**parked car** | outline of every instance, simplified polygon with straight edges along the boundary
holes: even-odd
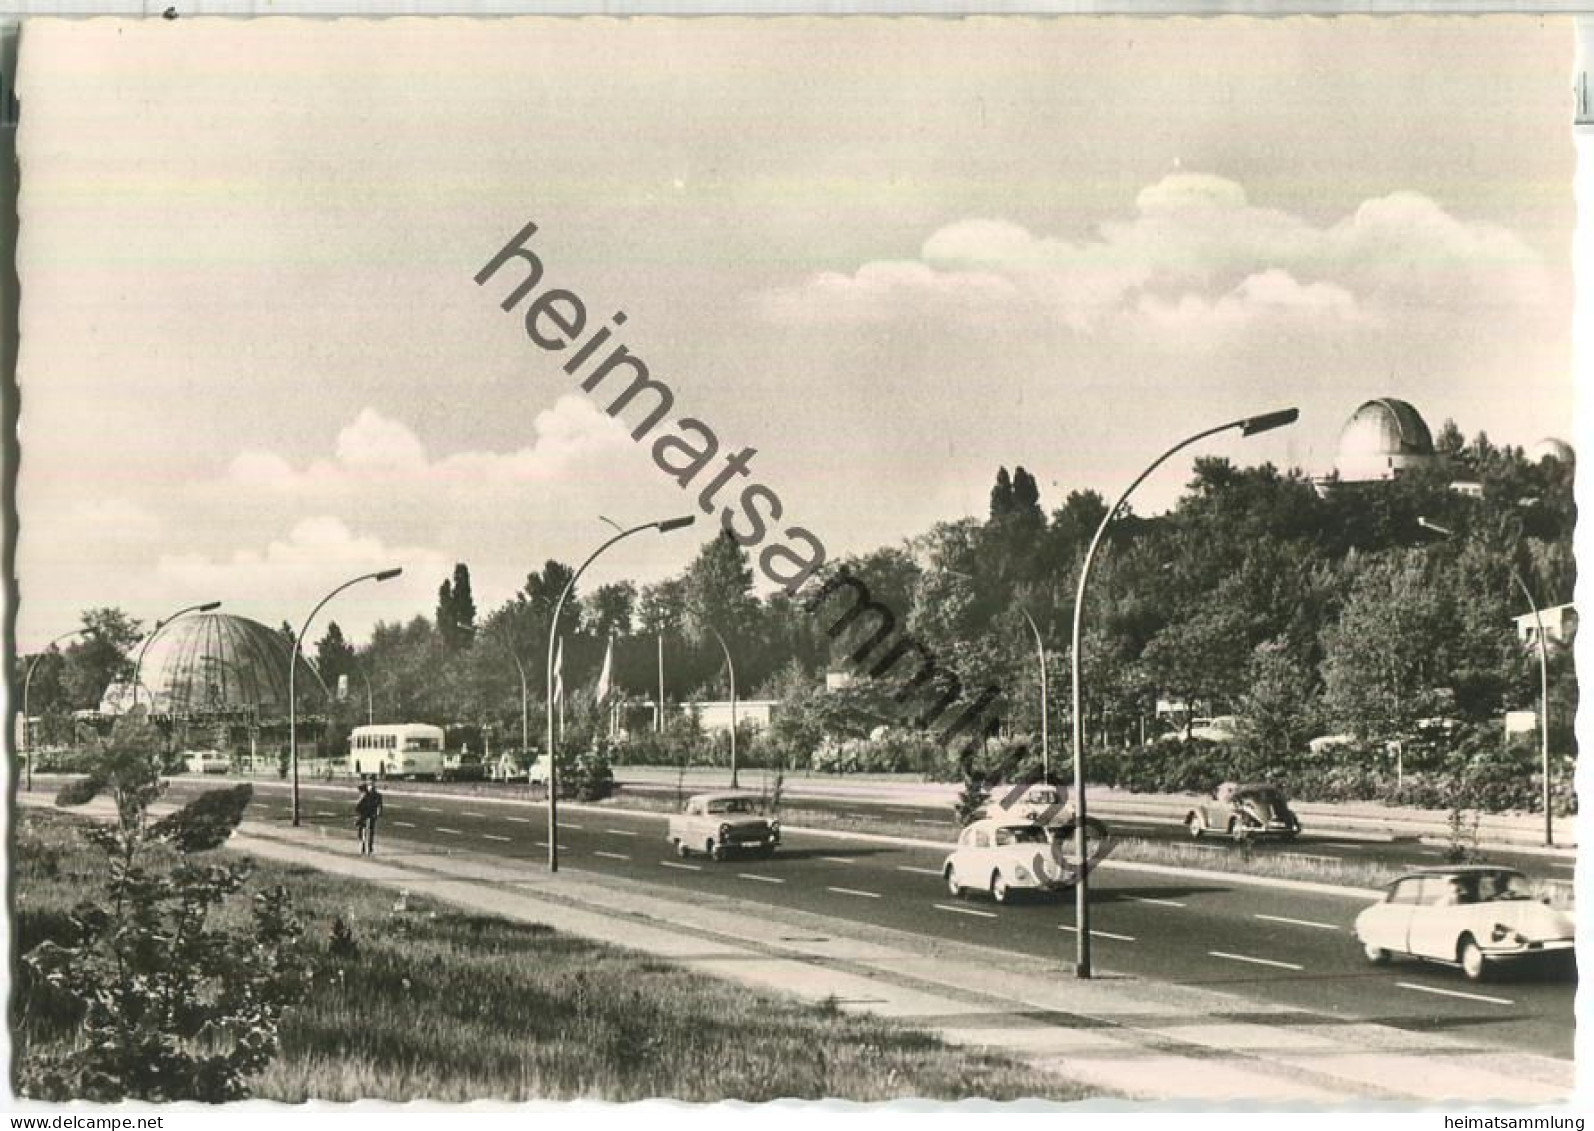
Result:
[[[545,753],[533,761],[526,771],[526,779],[529,784],[547,786],[551,772],[551,760]]]
[[[1226,782],[1216,787],[1207,799],[1200,801],[1187,813],[1185,824],[1192,837],[1198,838],[1210,832],[1222,833],[1236,840],[1245,840],[1274,837],[1292,840],[1301,832],[1301,823],[1289,807],[1282,791],[1278,787],[1266,784],[1241,784]]]
[[[1057,891],[1072,885],[1074,873],[1048,836],[1046,828],[1033,822],[1004,816],[974,820],[961,831],[956,847],[944,862],[942,871],[949,893],[958,897],[968,890],[985,890],[999,903],[1008,902],[1016,890]]]
[[[1575,952],[1575,928],[1572,918],[1536,897],[1531,883],[1522,872],[1505,867],[1476,865],[1415,870],[1390,882],[1385,899],[1361,912],[1355,920],[1354,933],[1370,963],[1383,964],[1398,954],[1458,965],[1469,980],[1484,980],[1496,964]]]
[[[441,773],[442,781],[480,781],[485,779],[486,772],[479,755],[467,752],[444,754]]]
[[[681,813],[672,815],[668,823],[666,838],[683,858],[699,850],[719,861],[734,852],[752,852],[767,857],[773,855],[780,842],[779,821],[763,813],[758,796],[742,793],[726,792],[696,795],[687,800]]]
[[[231,761],[228,755],[220,751],[213,750],[186,751],[183,756],[185,768],[190,774],[225,774],[231,769]]]

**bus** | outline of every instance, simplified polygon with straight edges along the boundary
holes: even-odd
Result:
[[[388,778],[435,779],[441,776],[443,765],[444,730],[437,726],[410,723],[358,726],[350,734],[349,769],[356,776],[379,776]]]

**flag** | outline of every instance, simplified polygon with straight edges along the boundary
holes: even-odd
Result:
[[[554,664],[554,680],[553,695],[555,702],[562,703],[564,696],[563,663],[563,647],[562,636],[557,640]]]
[[[611,687],[613,656],[613,638],[612,634],[609,638],[605,657],[600,675],[599,675],[595,693],[597,702],[602,703],[610,693]]]

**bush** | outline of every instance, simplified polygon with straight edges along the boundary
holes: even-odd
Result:
[[[216,848],[225,843],[241,820],[252,798],[252,785],[241,784],[236,786],[208,791],[202,794],[182,809],[156,822],[149,830],[150,836],[169,841],[182,853],[197,853]]]

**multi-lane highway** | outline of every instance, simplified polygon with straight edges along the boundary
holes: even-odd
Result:
[[[1474,986],[1453,969],[1401,961],[1381,969],[1366,965],[1351,934],[1351,921],[1366,901],[1333,895],[1118,869],[1110,864],[1092,875],[1092,926],[1097,967],[1185,985],[1203,985],[1348,1021],[1372,1021],[1569,1058],[1573,1049],[1574,976],[1535,971],[1509,972],[1502,980]],[[1001,907],[982,897],[951,898],[939,876],[944,850],[835,833],[790,832],[775,858],[725,861],[675,858],[664,839],[664,814],[572,806],[560,832],[565,867],[641,880],[689,899],[694,892],[730,893],[753,903],[814,913],[864,928],[875,926],[992,946],[1011,952],[1014,978],[1025,978],[1027,957],[1068,958],[1074,947],[1072,898],[1050,898]],[[379,854],[395,840],[525,862],[528,869],[541,869],[547,850],[545,806],[396,786],[387,790]],[[329,826],[353,838],[351,788],[305,786],[301,813],[308,824]],[[278,786],[258,786],[248,819],[285,825],[289,816],[288,794]],[[178,781],[177,796],[198,785]]]
[[[1424,867],[1443,863],[1445,849],[1432,843],[1365,836],[1346,831],[1313,829],[1311,817],[1306,817],[1302,835],[1291,843],[1261,842],[1250,845],[1251,852],[1379,865],[1392,869]],[[787,805],[863,822],[887,819],[900,826],[919,826],[924,835],[935,837],[950,833],[950,805],[859,796],[843,798],[788,793]],[[1188,844],[1200,852],[1235,853],[1239,848],[1220,835],[1210,835],[1194,842],[1181,822],[1182,812],[1164,819],[1142,814],[1126,815],[1107,808],[1094,812],[1117,835],[1155,841],[1167,841]],[[1519,851],[1491,846],[1480,854],[1490,862],[1510,866],[1536,878],[1570,882],[1576,865],[1571,858],[1531,850]],[[675,786],[645,778],[624,783],[625,792],[674,798]]]

